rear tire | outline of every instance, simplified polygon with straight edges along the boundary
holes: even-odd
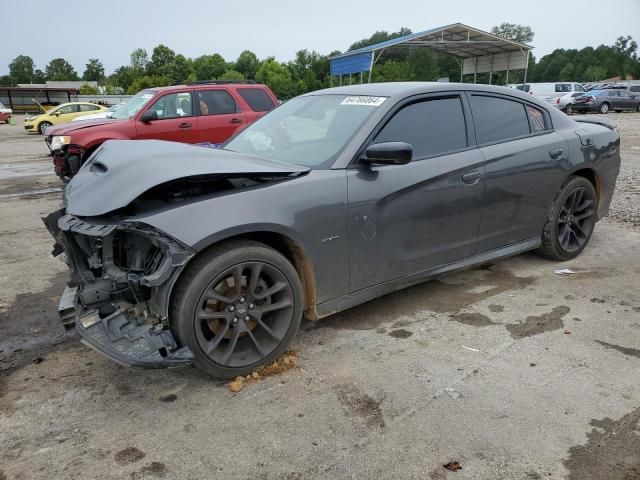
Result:
[[[212,248],[194,259],[178,280],[171,302],[170,315],[171,329],[179,344],[188,346],[193,354],[196,367],[217,378],[230,378],[251,373],[260,366],[270,363],[282,355],[294,336],[300,324],[303,310],[303,294],[300,280],[293,266],[281,253],[261,243],[245,240],[239,240],[226,243]]]
[[[549,259],[563,261],[570,260],[578,256],[584,249],[588,243],[593,232],[596,220],[596,214],[598,202],[596,191],[592,183],[583,177],[572,176],[568,178],[559,191],[548,213],[541,237],[542,243],[538,250],[539,254]]]
[[[571,104],[568,104],[565,108],[565,113],[568,114],[572,114],[573,112],[573,108]]]
[[[605,114],[609,112],[610,107],[608,103],[607,102],[603,102],[599,108],[599,112],[603,114]]]

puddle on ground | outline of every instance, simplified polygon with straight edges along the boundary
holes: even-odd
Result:
[[[335,387],[334,388],[339,401],[352,417],[358,417],[365,421],[367,428],[385,428],[385,422],[380,405],[381,401],[377,401],[369,395],[360,391],[354,384],[342,384]]]
[[[624,347],[617,345],[598,340],[596,340],[596,344],[597,343],[606,348],[616,350],[626,355],[635,357],[640,358],[640,350],[633,348],[628,347]]]
[[[0,308],[0,375],[30,363],[34,360],[45,355],[51,350],[64,343],[72,344],[77,340],[73,332],[66,332],[59,320],[57,308],[60,296],[69,277],[68,272],[61,272],[50,279],[51,286],[44,291],[21,294],[17,296],[13,304],[5,308]]]
[[[482,314],[478,313],[458,313],[460,314],[450,315],[451,320],[466,325],[478,327],[483,327],[497,324],[490,319],[490,318]]]
[[[563,328],[564,325],[562,319],[571,309],[566,306],[559,306],[554,308],[550,313],[543,314],[539,316],[528,316],[523,323],[504,325],[514,339],[519,339]]]
[[[388,333],[388,335],[394,338],[398,338],[402,339],[411,337],[414,333],[405,329],[396,329],[398,330],[393,330]]]
[[[440,313],[460,311],[470,305],[506,291],[520,290],[534,283],[536,277],[519,277],[506,270],[498,270],[494,267],[485,267],[449,275],[387,295],[319,321],[307,329],[326,328],[358,330],[376,329],[382,324],[404,316],[410,316],[425,310]]]
[[[568,480],[631,480],[640,479],[640,407],[616,421],[609,418],[601,420],[592,419],[590,423],[593,428],[587,435],[587,444],[579,445],[570,448],[568,459],[563,462],[569,473]]]

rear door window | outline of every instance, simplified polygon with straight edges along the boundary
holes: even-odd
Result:
[[[457,97],[432,99],[411,104],[403,108],[393,116],[376,137],[374,143],[391,142],[405,142],[412,145],[414,160],[429,156],[440,155],[468,147],[465,121],[461,99]]]
[[[275,103],[265,90],[258,88],[238,88],[237,90],[239,95],[244,99],[254,112],[263,112],[270,111],[276,107]]]
[[[530,134],[530,128],[528,116],[525,110],[525,105],[517,101],[495,97],[479,95],[471,95],[471,105],[478,143],[481,144],[493,143],[525,136]]]
[[[220,89],[216,90],[206,90],[198,92],[198,98],[201,115],[217,115],[238,113],[240,110],[232,96],[227,91]]]

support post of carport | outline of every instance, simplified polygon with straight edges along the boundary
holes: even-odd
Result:
[[[526,91],[527,77],[528,70],[529,50],[524,50],[522,55],[526,55],[525,65],[524,76],[523,85],[524,90],[522,91]]]
[[[11,90],[7,90],[9,100],[9,104],[11,109],[14,110],[13,102],[12,101]]]
[[[372,51],[371,54],[371,59],[369,72],[368,79],[368,83],[371,83],[372,77],[372,73],[374,62],[375,51]]]

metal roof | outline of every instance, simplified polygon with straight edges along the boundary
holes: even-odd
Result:
[[[450,54],[462,59],[464,73],[478,73],[501,70],[526,68],[528,53],[533,47],[526,44],[517,42],[459,23],[449,25],[411,34],[350,51],[330,58],[331,73],[335,75],[355,73],[363,71],[369,71],[376,59],[376,52],[380,55],[382,51],[401,50],[426,47],[438,51]]]

